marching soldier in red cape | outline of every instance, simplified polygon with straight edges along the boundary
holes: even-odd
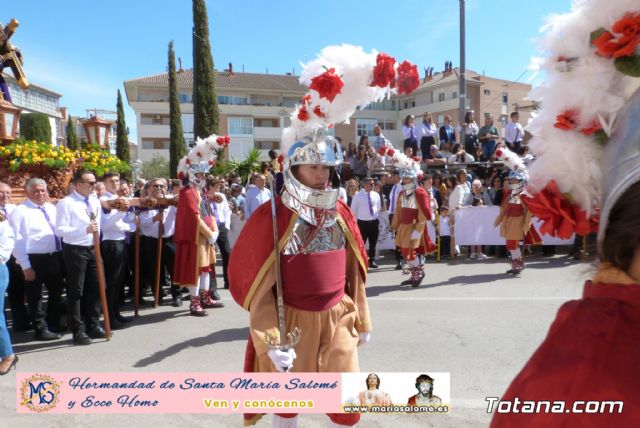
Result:
[[[323,128],[317,128],[313,135],[295,143],[288,152],[284,167],[284,190],[275,201],[284,307],[287,332],[299,327],[301,334],[296,348],[285,351],[270,348],[267,343],[270,337],[280,337],[278,328],[278,307],[274,290],[276,283],[276,271],[271,207],[269,203],[261,205],[246,223],[234,247],[229,264],[230,290],[235,301],[249,311],[250,335],[245,357],[245,372],[277,372],[287,365],[295,372],[359,372],[357,346],[370,340],[371,323],[364,286],[367,272],[367,258],[355,219],[348,206],[338,199],[338,189],[330,186],[335,166],[342,162],[341,148],[334,138],[324,136]],[[331,414],[330,418],[334,426],[353,426],[359,419],[359,414]],[[274,426],[295,426],[296,415],[274,415]],[[245,415],[245,425],[252,425],[259,419],[260,415]]]
[[[529,211],[523,198],[521,198],[521,193],[525,190],[527,183],[526,173],[521,171],[511,171],[507,179],[509,183],[507,186],[510,191],[505,194],[500,210],[500,214],[495,221],[495,227],[500,226],[500,235],[506,239],[506,245],[511,255],[511,269],[506,272],[515,275],[520,273],[525,267],[520,247],[520,241],[524,241],[525,245],[541,245],[542,241],[536,230],[532,225],[532,213]]]
[[[198,316],[207,316],[206,308],[218,308],[224,306],[221,302],[214,300],[210,286],[210,271],[216,260],[214,248],[219,232],[208,202],[202,195],[204,185],[205,175],[211,167],[213,162],[213,155],[217,147],[214,142],[217,138],[212,136],[203,140],[199,138],[196,145],[180,163],[178,168],[180,177],[184,180],[185,186],[181,189],[177,209],[174,240],[176,244],[176,253],[173,276],[173,282],[189,289],[191,301],[190,310],[191,315]]]
[[[429,193],[417,184],[417,171],[412,165],[401,170],[402,183],[403,189],[397,199],[396,203],[395,214],[390,228],[396,231],[395,244],[409,265],[411,277],[400,284],[418,287],[425,276],[421,256],[433,253],[437,249],[429,237],[426,222],[433,218]]]

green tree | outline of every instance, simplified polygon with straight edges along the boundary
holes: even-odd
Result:
[[[32,113],[28,114],[21,114],[19,122],[20,126],[20,136],[26,140],[34,140],[38,142],[45,142],[51,144],[52,142],[52,131],[48,116],[43,113]]]
[[[169,163],[166,158],[159,155],[155,155],[152,159],[148,161],[144,161],[142,167],[142,174],[141,176],[147,179],[158,178],[170,178],[169,169]]]
[[[193,0],[193,59],[194,69],[193,74],[194,78],[193,91],[194,117],[194,137],[204,138],[218,132],[219,111],[215,89],[214,66],[209,39],[209,33],[207,12],[205,0]]]
[[[78,145],[77,136],[75,132],[75,121],[72,116],[69,116],[67,125],[66,129],[67,135],[67,147],[72,150],[78,150]]]
[[[173,48],[173,40],[169,44],[168,60],[169,66],[169,95],[170,117],[170,149],[169,164],[170,174],[172,178],[177,178],[177,169],[179,161],[186,153],[186,147],[184,139],[184,135],[182,126],[180,106],[177,82],[177,76],[175,62],[175,56]]]
[[[125,116],[121,94],[118,88],[117,95],[117,118],[116,123],[117,127],[116,134],[116,156],[128,164],[130,163],[130,155],[128,137],[128,132],[125,120]]]

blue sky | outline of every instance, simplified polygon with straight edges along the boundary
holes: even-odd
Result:
[[[167,44],[173,39],[176,56],[182,58],[184,68],[192,65],[192,0],[117,0],[90,2],[77,0],[57,1],[22,0],[3,2],[1,21],[5,24],[12,18],[19,19],[21,26],[11,40],[22,50],[25,61],[24,68],[30,81],[62,94],[61,106],[67,106],[73,116],[84,115],[87,108],[115,109],[117,88],[124,94],[123,80],[165,72],[167,65]],[[459,66],[459,0],[327,0],[320,2],[251,0],[245,1],[207,0],[213,54],[216,68],[225,69],[231,61],[237,71],[279,73],[300,72],[300,63],[311,59],[326,45],[348,43],[388,53],[400,60],[408,59],[417,64],[421,75],[423,67],[433,66],[436,71],[442,70],[445,60],[452,60],[454,67]],[[547,15],[570,11],[571,0],[539,0],[532,2],[505,0],[466,0],[467,68],[496,77],[527,82],[532,72],[525,72],[532,56],[538,53],[534,42]],[[135,115],[125,102],[128,125],[131,129],[130,139],[135,140]]]

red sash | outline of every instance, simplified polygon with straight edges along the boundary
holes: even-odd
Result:
[[[507,207],[505,209],[505,216],[508,217],[519,217],[524,215],[524,208],[522,204],[519,204],[507,203]]]
[[[283,296],[285,304],[298,309],[308,311],[320,311],[329,309],[339,302],[344,295],[346,280],[346,271],[341,267],[346,266],[346,249],[307,254],[283,255],[281,260],[283,289]]]

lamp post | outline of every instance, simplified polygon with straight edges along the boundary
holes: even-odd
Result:
[[[95,144],[101,147],[109,150],[109,134],[113,122],[111,121],[100,118],[97,114],[97,110],[95,110],[91,117],[82,121],[82,122],[89,144]]]
[[[0,139],[4,142],[9,143],[16,139],[18,122],[21,110],[17,107],[3,98],[0,93]]]

